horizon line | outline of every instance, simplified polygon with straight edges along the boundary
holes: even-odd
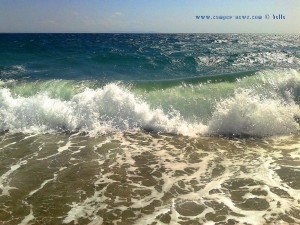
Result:
[[[250,33],[244,32],[155,32],[149,31],[151,32],[135,31],[131,31],[109,32],[79,32],[73,31],[75,32],[70,32],[66,31],[68,32],[0,32],[0,34],[274,34],[278,35],[278,34],[282,35],[286,34],[287,35],[295,34],[299,35],[300,33],[266,33],[254,32]]]

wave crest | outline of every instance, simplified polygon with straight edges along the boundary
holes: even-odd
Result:
[[[300,94],[300,77],[299,72],[292,70],[261,71],[252,76],[243,78],[237,82],[219,82],[174,86],[164,89],[143,90],[133,86],[128,88],[119,83],[113,83],[102,86],[96,83],[88,82],[80,82],[59,80],[43,81],[31,83],[27,82],[2,82],[0,90],[0,131],[32,133],[45,132],[87,132],[91,135],[104,134],[112,132],[120,132],[140,129],[149,131],[179,134],[191,136],[199,135],[238,135],[265,136],[290,134],[299,130],[298,118],[300,118],[298,101]]]
[[[36,132],[67,131],[75,131],[88,132],[91,134],[104,134],[108,132],[119,131],[140,128],[147,130],[153,130],[157,132],[163,132],[187,135],[193,135],[196,133],[204,133],[206,126],[199,124],[190,124],[183,120],[178,112],[174,111],[166,114],[160,108],[151,109],[149,105],[138,98],[128,90],[116,84],[109,84],[101,88],[95,90],[87,89],[80,93],[73,96],[70,101],[65,101],[51,98],[45,93],[32,96],[27,98],[23,97],[13,97],[8,89],[0,89],[0,103],[1,107],[0,114],[0,131],[8,130],[12,132],[23,132],[27,133]]]
[[[264,98],[256,94],[251,93],[251,90],[240,89],[236,91],[234,96],[218,103],[208,126],[209,128],[209,133],[216,134],[226,134],[224,135],[233,134],[239,135],[262,136],[279,135],[288,134],[295,132],[299,129],[299,124],[296,122],[295,117],[299,112],[299,106],[295,105],[294,102],[288,103],[284,102],[279,99],[274,99]]]

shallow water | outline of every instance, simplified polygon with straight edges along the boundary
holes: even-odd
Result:
[[[2,133],[0,148],[0,187],[1,191],[0,202],[0,221],[4,224],[174,224],[252,224],[284,223],[300,224],[300,148],[299,135],[285,137],[254,139],[243,139],[212,137],[189,137],[139,132],[126,132],[97,137],[89,137],[82,134],[45,134],[31,135]]]

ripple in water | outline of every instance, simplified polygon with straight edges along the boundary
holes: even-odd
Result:
[[[281,224],[300,224],[300,195],[299,170],[300,166],[299,135],[277,138],[253,139],[235,139],[208,137],[194,138],[137,132],[139,133],[120,133],[94,138],[78,134],[69,135],[65,134],[30,135],[5,133],[1,135],[0,153],[1,161],[0,171],[1,205],[0,220],[6,224],[151,224],[250,224],[256,225],[276,223]]]

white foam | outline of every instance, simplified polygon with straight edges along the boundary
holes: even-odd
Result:
[[[57,178],[57,174],[54,174],[54,177],[50,179],[45,180],[40,186],[40,187],[32,191],[28,194],[28,197],[30,197],[39,191],[44,188],[44,186],[50,182],[55,181]],[[61,171],[65,168],[63,168],[58,171]]]
[[[21,223],[18,224],[20,225],[26,225],[31,224],[29,222],[33,220],[35,217],[34,218],[32,207],[30,207],[30,213],[26,216],[24,218],[21,222]]]
[[[152,109],[147,103],[140,100],[129,91],[116,84],[110,84],[96,90],[88,89],[76,95],[69,101],[65,101],[51,98],[45,93],[39,94],[29,97],[13,97],[9,89],[4,88],[0,90],[0,130],[8,130],[12,132],[22,132],[29,133],[59,131],[83,131],[91,134],[104,133],[115,131],[122,131],[136,128],[140,128],[164,132],[192,135],[200,132],[206,128],[201,124],[190,124],[184,121],[179,114],[173,113],[169,115],[164,113],[160,108]]]
[[[237,59],[233,64],[235,66],[246,66],[255,64],[259,64],[260,65],[269,63],[274,64],[283,64],[281,63],[290,64],[299,64],[299,59],[293,56],[286,53],[280,52],[262,52],[260,53],[249,53]]]
[[[266,99],[261,96],[251,93],[251,90],[241,89],[236,91],[235,95],[232,97],[219,102],[216,107],[211,120],[209,123],[209,132],[217,134],[234,134],[241,135],[243,134],[255,136],[263,136],[287,134],[295,132],[300,128],[294,117],[299,113],[299,107],[293,103],[288,103],[284,102],[279,99]]]
[[[59,147],[57,151],[60,152],[62,152],[68,150],[70,146],[71,147],[72,146],[72,142],[70,141],[69,140],[66,144],[66,145]]]
[[[226,63],[226,59],[225,57],[217,56],[207,57],[209,56],[200,56],[196,58],[196,61],[198,65],[213,66],[224,63],[225,61]]]
[[[8,196],[10,195],[9,190],[13,189],[17,189],[17,188],[9,186],[9,176],[12,174],[22,166],[26,164],[27,164],[27,160],[22,160],[24,161],[21,161],[16,164],[12,165],[8,171],[1,175],[0,180],[0,189],[2,190],[2,194],[1,192],[0,196],[6,195]]]
[[[228,40],[222,39],[218,39],[220,40],[215,40],[214,43],[222,44],[223,43],[228,43]]]
[[[145,94],[141,97],[137,94],[138,90],[131,90],[120,84],[114,83],[95,89],[83,88],[82,86],[66,99],[55,96],[50,97],[46,92],[33,93],[28,97],[14,94],[9,88],[0,88],[0,131],[8,130],[13,133],[17,132],[28,133],[63,132],[88,132],[91,136],[113,132],[126,131],[140,129],[191,136],[211,134],[244,134],[256,136],[284,135],[296,132],[299,128],[296,119],[300,117],[299,108],[294,100],[296,96],[300,96],[300,74],[294,70],[278,70],[261,72],[252,77],[247,77],[238,82],[229,84],[225,83],[194,85],[184,87],[178,86],[170,89],[153,91]],[[34,89],[34,84],[29,87]]]
[[[231,219],[240,224],[244,223],[256,225],[273,222],[280,223],[277,218],[285,214],[294,219],[296,224],[300,222],[289,211],[298,206],[299,191],[286,185],[276,173],[279,158],[275,157],[276,153],[265,147],[260,148],[258,142],[254,141],[250,146],[249,142],[204,138],[196,139],[185,137],[181,140],[167,135],[159,135],[158,139],[149,134],[139,132],[134,135],[112,135],[109,140],[118,140],[122,151],[116,154],[107,156],[110,160],[108,171],[100,169],[98,179],[94,184],[96,188],[100,184],[101,189],[95,188],[95,193],[85,199],[72,204],[70,209],[64,218],[64,223],[74,222],[76,225],[81,217],[90,220],[91,224],[116,223],[121,220],[111,221],[103,216],[106,212],[113,213],[121,219],[122,211],[129,210],[134,214],[129,218],[131,224],[150,224],[154,223],[161,224],[180,224],[187,221],[197,221],[204,224],[216,224],[211,214],[215,214],[215,219],[225,218],[218,223],[227,223]],[[130,197],[105,195],[106,191],[111,192],[112,184],[119,184],[120,168],[125,169],[124,181],[130,188]],[[98,161],[100,168],[106,167],[101,149],[107,140],[94,144],[94,149],[98,156]],[[156,182],[151,185],[143,184],[143,177],[141,173],[147,166],[151,171],[151,178]],[[188,159],[189,152],[206,153],[198,157],[201,161],[191,163]],[[264,209],[247,202],[244,206],[244,201],[255,199],[266,204]],[[273,192],[272,188],[277,188],[287,192],[290,197],[284,197]],[[210,146],[216,145],[213,149],[208,149],[204,146],[199,146],[195,143],[204,143],[210,141]],[[149,154],[153,156],[145,163],[140,164],[139,156],[147,157]],[[220,166],[225,169],[215,177],[214,171]],[[200,210],[194,210],[189,207],[190,202],[199,206]],[[168,222],[159,219],[168,214]],[[147,194],[137,194],[142,190],[146,190]],[[193,169],[193,172],[186,173],[187,169]],[[235,199],[238,192],[240,199]],[[143,210],[151,205],[149,210]],[[154,202],[161,202],[161,204],[154,204]],[[116,180],[114,174],[119,176]],[[153,175],[160,172],[159,176]],[[188,211],[192,214],[184,214]],[[179,170],[182,174],[177,173]]]
[[[26,72],[26,70],[25,66],[21,65],[15,65],[11,67],[6,69],[7,70],[1,71],[1,75],[8,76],[6,77],[12,76],[17,74]]]

